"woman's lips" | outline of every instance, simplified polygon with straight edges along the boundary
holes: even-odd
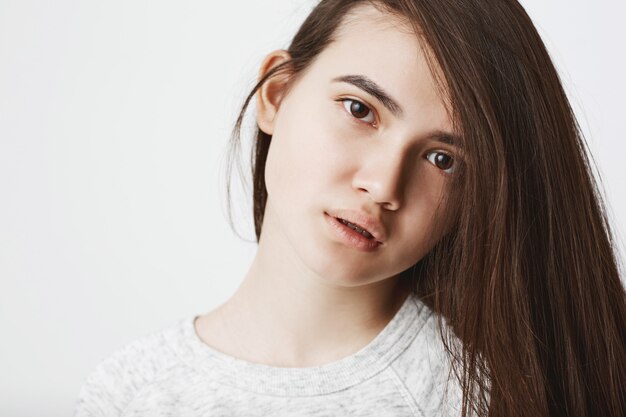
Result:
[[[370,215],[363,211],[359,211],[346,209],[327,210],[326,214],[337,219],[342,219],[355,225],[371,234],[376,241],[383,243],[386,239],[386,232],[382,222],[375,217]]]
[[[362,234],[364,236],[369,239],[374,239],[373,235],[371,234],[366,230],[344,219],[338,218],[336,218],[344,224],[357,232]]]
[[[370,252],[379,247],[382,243],[373,238],[368,238],[343,223],[338,219],[326,213],[324,216],[334,235],[343,243],[347,246],[366,252]]]

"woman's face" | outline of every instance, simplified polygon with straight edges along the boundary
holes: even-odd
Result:
[[[377,282],[396,275],[420,260],[442,236],[443,232],[435,232],[433,218],[460,157],[460,149],[440,138],[442,133],[452,135],[452,125],[416,37],[397,19],[368,6],[354,10],[355,19],[344,24],[335,38],[282,98],[272,121],[259,124],[264,131],[273,135],[265,170],[265,178],[268,195],[261,241],[266,233],[278,233],[299,260],[316,275],[344,286],[351,286]],[[363,251],[347,244],[336,234],[327,214],[343,210],[361,212],[381,222],[385,241],[373,250]]]

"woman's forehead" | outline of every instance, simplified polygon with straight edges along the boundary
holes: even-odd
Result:
[[[354,26],[361,27],[366,26],[367,28],[394,29],[405,33],[409,35],[414,35],[414,28],[411,24],[408,19],[395,13],[384,10],[380,7],[376,7],[369,3],[362,3],[355,6],[345,14],[338,28],[335,38],[340,37],[343,31],[348,31]]]

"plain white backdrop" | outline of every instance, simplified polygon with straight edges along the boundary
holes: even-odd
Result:
[[[256,251],[250,198],[241,187],[233,189],[238,237],[229,227],[226,214],[225,155],[229,134],[242,100],[256,79],[258,66],[266,52],[285,47],[315,0],[291,0],[219,2],[185,0],[173,1],[72,1],[0,0],[0,375],[0,416],[71,416],[78,389],[96,364],[116,349],[141,336],[161,329],[181,318],[204,313],[227,299],[240,283]],[[626,139],[625,130],[626,60],[623,52],[625,3],[612,1],[522,0],[539,29],[560,72],[601,174],[609,210],[623,257],[626,232]],[[242,154],[244,163],[248,160],[247,146]]]

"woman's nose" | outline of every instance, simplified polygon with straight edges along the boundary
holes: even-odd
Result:
[[[365,159],[366,160],[355,174],[353,178],[353,188],[359,191],[368,193],[371,199],[386,209],[394,211],[400,208],[402,200],[403,186],[403,180],[405,167],[402,160],[404,157],[402,153],[398,152],[394,154],[382,152]]]

